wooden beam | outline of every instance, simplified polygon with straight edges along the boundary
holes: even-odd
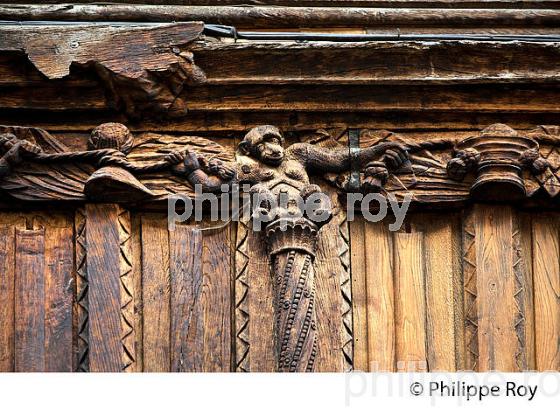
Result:
[[[524,83],[555,82],[560,80],[560,50],[555,43],[485,42],[481,41],[377,42],[340,43],[308,41],[303,43],[283,41],[218,41],[205,37],[195,43],[192,48],[197,63],[205,73],[208,85],[290,84],[294,85],[317,84],[323,85],[336,84],[449,84]]]
[[[553,9],[532,9],[526,7],[520,10],[498,9],[480,9],[475,7],[451,9],[446,8],[395,8],[392,1],[389,8],[357,7],[332,7],[343,5],[337,1],[308,4],[315,7],[281,7],[257,5],[251,6],[224,6],[224,2],[211,6],[195,5],[189,2],[190,6],[174,5],[125,5],[113,4],[109,6],[103,5],[30,5],[24,6],[4,5],[0,7],[0,20],[19,20],[106,21],[166,22],[183,21],[202,21],[213,24],[221,24],[257,28],[300,27],[374,27],[381,26],[394,27],[414,25],[419,26],[477,27],[482,26],[557,26],[560,18],[560,12]],[[419,2],[411,1],[403,4],[409,7],[415,7]],[[367,3],[346,2],[353,6],[367,5]],[[303,6],[302,2],[294,2],[289,6]],[[316,7],[326,3],[331,7]],[[529,7],[534,7],[536,3],[531,2]],[[434,5],[445,5],[443,1]]]
[[[382,7],[403,8],[408,8],[412,7],[419,8],[477,8],[486,9],[503,8],[507,9],[514,8],[559,8],[558,0],[267,0],[266,4],[277,6],[308,6],[321,7],[326,6],[378,8]],[[130,4],[175,5],[217,6],[230,5],[239,6],[240,0],[119,0],[115,0],[110,5],[123,3]],[[255,6],[262,6],[262,0],[244,0],[243,4]],[[57,3],[53,0],[35,0],[34,3],[39,4],[50,4]],[[29,0],[13,0],[11,4],[28,4]],[[92,0],[75,0],[73,4],[92,3]]]

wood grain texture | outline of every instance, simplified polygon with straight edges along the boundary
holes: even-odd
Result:
[[[203,355],[205,349],[204,340],[204,312],[202,304],[203,282],[202,259],[202,236],[201,231],[190,226],[176,225],[174,230],[170,232],[170,266],[171,288],[171,340],[170,344],[171,354],[171,371],[182,372],[188,371],[193,372],[201,372],[204,366]]]
[[[73,226],[69,224],[64,228],[45,226],[45,371],[56,372],[71,372],[73,368],[73,307],[75,284],[73,272]]]
[[[536,349],[535,345],[536,339],[535,308],[535,292],[533,266],[533,249],[534,245],[533,240],[533,224],[532,215],[528,213],[520,212],[518,214],[517,228],[519,229],[519,235],[514,243],[515,251],[521,259],[521,263],[518,268],[521,269],[520,275],[524,285],[524,291],[517,297],[520,299],[523,312],[524,339],[522,342],[524,349],[526,361],[525,370],[536,370]]]
[[[120,280],[120,252],[118,218],[119,206],[111,204],[86,204],[87,267],[89,288],[88,292],[89,304],[89,370],[93,372],[120,372],[123,368],[122,357],[123,353],[122,338]]]
[[[259,41],[255,40],[242,42],[218,41],[208,38],[196,43],[193,47],[197,62],[205,72],[208,85],[290,84],[294,85],[315,84],[328,85],[341,84],[401,84],[405,82],[412,84],[462,84],[471,83],[482,84],[513,83],[527,81],[538,83],[558,79],[557,62],[545,67],[541,63],[555,61],[560,52],[555,46],[535,43],[521,45],[508,42],[478,42],[475,47],[472,42],[464,41],[447,42],[437,41],[406,41],[392,42],[382,41],[360,42],[302,42]],[[400,34],[406,35],[407,29],[400,26]],[[328,60],[332,60],[328,65],[324,62]],[[384,33],[391,34],[390,30]]]
[[[45,371],[45,249],[44,229],[32,230],[16,229],[15,234],[15,352],[15,372],[40,372]]]
[[[250,230],[248,234],[248,253],[249,257],[248,274],[249,293],[248,297],[249,311],[249,324],[250,345],[249,350],[250,358],[249,362],[251,371],[262,372],[273,372],[276,368],[276,360],[274,346],[274,333],[273,326],[274,322],[273,295],[272,291],[273,287],[267,256],[266,248],[262,233]]]
[[[560,304],[559,300],[560,290],[560,227],[558,215],[533,215],[533,263],[534,285],[535,340],[536,366],[536,371],[560,370]]]
[[[398,371],[427,371],[426,328],[425,263],[424,258],[423,233],[394,233],[393,238],[393,244],[395,263],[394,267],[395,289],[395,352]]]
[[[477,205],[474,209],[475,214],[477,275],[478,333],[479,363],[478,371],[514,371],[523,370],[526,361],[523,347],[524,331],[522,320],[522,310],[516,297],[523,289],[516,272],[520,262],[519,257],[514,251],[514,236],[519,233],[514,228],[514,212],[511,207],[503,206],[489,206]]]
[[[226,372],[231,370],[231,341],[232,331],[231,316],[232,292],[231,237],[229,228],[217,231],[205,233],[203,239],[203,262],[202,266],[203,278],[203,284],[201,298],[201,307],[204,314],[204,336],[202,341],[203,351],[202,361],[204,372]]]
[[[339,224],[344,223],[344,210],[337,206],[336,193],[331,187],[325,186],[322,191],[331,198],[331,202],[336,205],[333,211],[333,220],[319,230],[317,253],[314,264],[314,270],[316,289],[315,299],[317,320],[317,343],[318,349],[315,364],[315,372],[340,372],[344,370],[345,366],[343,347],[343,340],[344,328],[343,317],[341,279],[344,275],[344,268],[340,256],[340,249],[343,245],[344,239],[340,234]]]
[[[365,223],[364,235],[366,274],[366,284],[368,336],[368,371],[394,371],[396,358],[396,323],[395,296],[404,297],[396,287],[395,277],[393,275],[393,258],[395,254],[392,247],[393,243],[391,233],[386,225],[382,223]]]
[[[171,284],[169,258],[169,238],[167,228],[167,220],[161,215],[143,215],[141,219],[142,228],[142,272],[143,328],[143,371],[148,372],[159,372],[170,371],[171,360],[170,341],[170,290]]]
[[[0,28],[0,50],[10,52],[24,52],[34,66],[48,79],[54,80],[70,76],[70,66],[79,67],[84,71],[97,74],[106,90],[108,99],[103,96],[103,90],[97,90],[97,99],[82,101],[95,102],[94,109],[122,108],[129,116],[138,118],[147,112],[157,112],[177,117],[185,114],[184,106],[175,98],[186,83],[195,84],[203,81],[205,75],[192,63],[192,54],[181,54],[177,47],[185,45],[198,37],[202,30],[202,23],[191,22],[156,26],[137,26],[117,27],[108,25],[56,26],[27,26],[21,29],[8,26]],[[0,106],[19,101],[19,90],[9,90],[1,95]],[[39,100],[31,103],[41,105],[41,96],[50,94],[54,97],[61,94],[61,89],[55,93],[44,92],[35,94]],[[167,81],[162,81],[154,72],[165,75]],[[66,101],[80,100],[78,94]]]
[[[343,2],[327,1],[316,3],[305,1],[280,2],[276,1],[242,6],[229,1],[219,2],[211,7],[211,3],[198,1],[194,4],[188,2],[189,6],[179,5],[186,2],[174,2],[178,5],[171,5],[164,1],[165,6],[155,4],[149,5],[115,4],[110,7],[99,5],[74,5],[70,7],[37,5],[17,7],[6,5],[0,9],[0,18],[4,20],[32,20],[109,21],[145,21],[164,22],[187,21],[202,21],[220,24],[256,28],[307,27],[345,27],[408,26],[412,25],[423,26],[471,27],[490,26],[552,26],[559,18],[556,10],[530,10],[442,8],[419,9],[414,8],[418,1],[400,2],[401,7],[394,8],[393,1],[384,3],[388,8],[378,8],[382,2],[376,2],[378,7],[372,7],[372,3],[352,1]],[[445,6],[445,2],[434,2],[432,7]],[[343,4],[362,7],[336,7]],[[276,7],[279,3],[290,7]],[[533,7],[537,2],[526,3]]]
[[[14,372],[15,325],[15,254],[15,227],[12,225],[4,225],[4,215],[0,215],[0,247],[0,372]]]
[[[450,217],[442,218],[438,215],[418,214],[413,219],[412,226],[415,231],[423,232],[424,243],[426,275],[425,279],[426,289],[426,327],[428,367],[430,371],[443,372],[452,372],[457,370],[457,323],[462,316],[461,306],[457,305],[458,278],[459,266],[458,259],[460,252],[460,245],[458,224],[456,220]]]
[[[368,371],[368,310],[366,286],[367,271],[365,261],[365,246],[364,221],[360,219],[356,219],[350,223],[351,274],[352,280],[352,302],[354,346],[354,355],[353,357],[354,369],[358,371]]]

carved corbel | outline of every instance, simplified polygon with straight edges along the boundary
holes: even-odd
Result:
[[[471,196],[476,199],[485,200],[516,200],[525,198],[527,194],[522,174],[524,168],[530,169],[533,174],[539,174],[545,171],[548,165],[546,161],[539,155],[539,143],[528,136],[523,136],[505,124],[493,124],[485,129],[478,135],[459,142],[455,148],[455,156],[447,163],[447,172],[450,179],[461,180],[469,173],[474,173],[476,178],[470,189]]]

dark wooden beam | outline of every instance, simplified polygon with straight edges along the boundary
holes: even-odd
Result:
[[[255,28],[304,27],[355,27],[362,28],[385,27],[447,27],[451,28],[496,27],[558,27],[560,20],[560,10],[554,9],[526,8],[521,9],[447,8],[416,8],[416,1],[407,2],[411,8],[331,7],[339,2],[331,1],[329,7],[295,7],[249,6],[145,5],[116,4],[106,5],[91,4],[27,5],[0,5],[0,20],[25,21],[49,20],[70,21],[87,21],[154,22],[201,21],[210,24],[221,24]],[[297,2],[291,5],[302,5]]]
[[[544,8],[558,8],[560,5],[558,0],[266,0],[267,5],[292,7],[297,6],[316,7],[325,6],[378,8],[382,7],[399,8],[408,8],[412,7],[423,8]],[[245,5],[262,6],[263,0],[114,0],[110,2],[116,4],[120,3],[133,4],[166,5],[220,6],[228,5],[237,6],[241,4]],[[43,4],[57,4],[56,0],[36,0],[32,3]],[[97,2],[94,0],[76,0],[72,3],[88,4]],[[12,4],[28,4],[29,0],[14,0]]]

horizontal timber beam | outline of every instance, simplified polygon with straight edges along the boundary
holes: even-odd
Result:
[[[385,7],[398,8],[408,8],[412,7],[423,8],[486,8],[490,9],[497,8],[560,8],[559,0],[266,0],[267,5],[291,7],[298,6],[321,7],[325,6],[379,8]],[[263,0],[112,0],[110,4],[132,4],[165,5],[222,6],[226,5],[231,6],[247,5],[258,6],[263,4]],[[80,4],[100,3],[95,0],[75,0],[71,3]],[[56,0],[36,0],[32,3],[41,4],[57,4]],[[13,0],[11,4],[29,4],[29,0]]]
[[[525,8],[519,9],[487,9],[483,8],[455,9],[442,8],[432,9],[416,8],[416,2],[412,1],[409,8],[332,7],[336,2],[329,7],[222,6],[171,5],[89,4],[24,5],[0,4],[0,20],[19,21],[48,21],[46,20],[105,22],[112,21],[127,22],[156,22],[201,21],[210,24],[236,25],[241,27],[264,28],[303,27],[351,27],[366,28],[387,27],[391,28],[404,27],[447,27],[451,28],[504,27],[520,27],[524,28],[547,27],[558,27],[560,20],[560,10],[554,9]]]

